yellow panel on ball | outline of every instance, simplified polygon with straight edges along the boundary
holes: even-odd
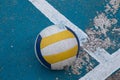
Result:
[[[41,31],[36,40],[35,47],[36,55],[39,60],[41,63],[41,64],[50,69],[55,70],[59,70],[64,69],[65,66],[69,66],[72,65],[72,64],[75,60],[79,50],[79,43],[78,39],[76,35],[72,30],[67,27],[62,25],[63,26],[57,25],[53,25],[51,26],[50,26],[46,28],[42,31]]]

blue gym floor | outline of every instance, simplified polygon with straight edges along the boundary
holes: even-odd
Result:
[[[37,34],[43,29],[48,26],[52,25],[53,23],[51,22],[39,11],[27,0],[0,0],[0,80],[55,80],[57,76],[61,80],[76,80],[83,76],[84,75],[70,75],[65,71],[51,71],[47,69],[42,66],[41,65],[37,59],[34,52],[34,45]],[[90,23],[91,25],[90,19],[92,19],[95,17],[96,13],[96,11],[99,11],[100,12],[104,10],[104,4],[105,6],[104,0],[46,0],[52,5],[60,12],[65,16],[72,22],[76,25],[83,30],[84,30],[89,27]],[[117,14],[117,15],[120,14],[120,10]]]

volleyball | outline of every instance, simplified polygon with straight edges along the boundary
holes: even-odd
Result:
[[[57,25],[53,25],[51,26],[50,26],[41,31],[38,35],[36,39],[35,46],[35,52],[38,59],[42,65],[52,70],[61,70],[65,68],[67,66],[68,66],[72,65],[76,58],[79,50],[79,45],[80,47],[78,39],[76,35],[72,30],[67,27],[62,25],[63,26]]]

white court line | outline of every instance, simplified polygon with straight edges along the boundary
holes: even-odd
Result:
[[[103,63],[101,63],[92,70],[85,75],[85,76],[78,80],[104,80],[108,77],[114,72],[120,68],[120,49],[113,54],[117,54],[117,55],[110,58],[109,59],[109,60]]]
[[[119,50],[113,55],[116,55],[117,54],[116,58],[113,57],[104,50],[102,49],[100,49],[94,53],[92,53],[88,51],[88,55],[89,54],[93,57],[98,61],[101,63],[94,69],[88,73],[82,78],[79,80],[103,80],[105,79],[114,72],[120,67],[120,55],[118,55],[119,52],[120,54],[120,50]],[[89,37],[86,34],[75,25],[71,22],[65,17],[60,13],[46,1],[44,0],[30,0],[31,3],[46,16],[49,20],[55,24],[59,24],[62,23],[69,27],[70,28],[75,31],[78,36],[80,42],[81,42],[84,41],[82,42],[87,41],[85,40]],[[99,53],[102,52],[102,54]],[[100,78],[99,76],[100,74]]]

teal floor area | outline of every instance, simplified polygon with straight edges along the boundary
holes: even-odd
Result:
[[[34,49],[34,45],[37,34],[43,29],[48,26],[53,25],[53,23],[51,22],[39,11],[27,0],[0,0],[0,80],[55,80],[57,76],[58,78],[59,76],[59,80],[76,80],[83,76],[85,73],[85,72],[81,75],[69,75],[68,72],[64,71],[52,71],[45,68],[40,64],[35,55]],[[95,16],[96,14],[96,10],[100,12],[104,10],[104,0],[46,0],[60,12],[64,15],[72,22],[84,31],[85,31],[86,27],[87,29],[91,23],[91,18],[92,20]],[[120,10],[117,14],[117,17],[120,17]]]

